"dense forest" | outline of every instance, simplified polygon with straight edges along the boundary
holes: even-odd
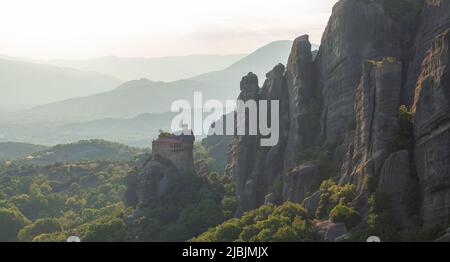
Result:
[[[135,152],[136,156],[128,161],[83,160],[70,163],[55,163],[47,165],[30,165],[25,161],[5,161],[0,166],[0,237],[0,241],[65,241],[71,235],[79,236],[83,241],[185,241],[232,217],[236,205],[234,187],[231,180],[212,171],[198,175],[194,173],[185,174],[173,185],[165,196],[145,209],[146,213],[137,221],[130,222],[129,218],[134,208],[126,207],[124,197],[126,189],[126,177],[130,174],[139,172],[150,156],[137,149],[126,151]],[[195,148],[195,158],[202,163],[212,163],[205,150],[199,143]],[[88,141],[72,144],[76,149],[81,145],[87,146]],[[111,148],[104,140],[101,144],[102,150]],[[99,141],[90,141],[98,147]]]
[[[65,241],[69,235],[79,235],[88,240],[100,239],[104,240],[117,239],[124,225],[123,219],[130,211],[126,210],[122,202],[122,197],[126,187],[123,182],[124,178],[129,170],[132,163],[120,162],[94,161],[85,161],[71,164],[58,163],[48,166],[19,166],[12,164],[3,164],[0,168],[0,221],[1,241]],[[117,232],[117,234],[105,234],[100,232],[105,231],[110,232]]]

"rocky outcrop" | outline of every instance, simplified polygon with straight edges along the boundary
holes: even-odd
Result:
[[[435,37],[432,43],[431,48],[427,51],[422,64],[422,69],[416,85],[413,112],[415,112],[414,128],[415,148],[415,156],[417,171],[423,191],[424,202],[422,211],[425,224],[429,226],[440,223],[447,223],[450,216],[450,85],[449,52],[449,43],[450,29]]]
[[[127,204],[131,206],[144,206],[156,200],[165,194],[170,187],[180,175],[180,173],[171,161],[162,157],[154,157],[146,163],[141,172],[134,172],[130,173],[126,180],[127,184],[126,199]]]
[[[396,223],[405,227],[411,222],[404,201],[405,193],[411,194],[408,182],[418,181],[418,188],[423,192],[417,192],[417,203],[426,226],[446,222],[450,216],[450,132],[448,48],[450,2],[441,0],[396,1],[374,0],[340,0],[335,6],[323,36],[320,49],[315,58],[311,52],[308,37],[303,35],[295,40],[286,68],[280,64],[267,74],[267,79],[260,90],[254,76],[248,75],[242,81],[240,98],[251,99],[280,99],[280,139],[278,145],[270,148],[259,147],[259,136],[235,136],[231,144],[228,164],[225,174],[233,177],[236,182],[239,207],[237,214],[265,203],[277,203],[288,200],[302,203],[313,216],[321,198],[318,186],[322,180],[338,175],[340,184],[354,184],[358,195],[351,204],[362,216],[364,225],[367,221],[369,210],[368,197],[374,193],[386,195],[390,198],[390,210]],[[326,164],[335,168],[325,169],[317,154],[327,153]],[[402,112],[408,114],[408,129],[404,127]],[[414,114],[414,124],[410,120],[410,113]]]
[[[342,136],[347,129],[352,129],[355,117],[355,112],[353,106],[353,99],[361,76],[363,63],[368,59],[374,59],[382,57],[399,57],[401,53],[401,27],[384,10],[384,1],[380,0],[371,1],[349,0],[341,0],[334,6],[332,14],[322,38],[321,44],[317,59],[319,74],[319,82],[322,92],[323,107],[321,125],[322,136],[328,141],[332,141]]]
[[[391,209],[389,211],[395,221],[391,221],[398,225],[406,225],[409,223],[409,219],[404,199],[407,190],[408,181],[411,176],[411,170],[410,156],[408,150],[401,150],[393,153],[388,157],[384,163],[380,172],[378,185],[377,188],[377,192],[383,194],[389,198],[390,202],[389,208]]]
[[[288,105],[282,102],[287,100],[288,96],[284,74],[285,72],[285,67],[281,64],[277,64],[271,71],[266,74],[266,79],[262,88],[260,99],[269,101],[274,100],[280,101],[279,115],[277,116],[279,120],[279,128],[280,136],[278,144],[274,147],[268,148],[259,147],[258,151],[257,160],[258,166],[257,164],[252,174],[253,177],[259,177],[258,184],[258,195],[256,196],[258,199],[271,194],[271,202],[275,204],[280,202],[281,194],[276,187],[275,182],[277,178],[281,177],[283,166],[284,151],[286,146],[286,142],[288,134],[289,115],[288,114]],[[269,103],[268,111],[271,112],[271,108]],[[272,125],[271,119],[269,118],[270,125]],[[272,115],[268,112],[268,116]]]
[[[324,221],[322,222],[318,222],[317,221],[316,226],[318,229],[319,233],[319,237],[321,237],[324,241],[329,242],[334,242],[338,239],[344,236],[348,233],[348,231],[344,223],[334,223],[330,221]]]
[[[283,185],[283,201],[288,201],[300,203],[308,196],[312,193],[310,191],[317,175],[318,169],[317,165],[313,164],[303,164],[292,169],[284,176]]]
[[[315,84],[315,68],[313,65],[311,47],[308,36],[304,35],[299,37],[294,41],[287,65],[285,76],[286,82],[286,87],[288,95],[289,129],[284,162],[285,170],[296,164],[299,153],[314,144],[317,133],[318,119],[320,112],[320,106],[318,100],[318,90]]]
[[[255,166],[256,156],[256,152],[258,148],[258,136],[250,136],[236,135],[231,142],[229,152],[229,159],[225,171],[225,175],[232,177],[236,184],[236,192],[238,203],[238,209],[235,213],[240,214],[245,210],[249,210],[256,207],[256,190],[255,186],[256,184],[251,175],[252,171]],[[256,75],[250,72],[248,75],[242,78],[240,85],[241,92],[238,98],[239,100],[246,101],[250,100],[259,101],[259,90],[258,79]]]
[[[378,174],[387,156],[392,152],[392,148],[399,130],[398,119],[401,91],[401,77],[402,67],[401,63],[394,58],[388,58],[380,60],[372,60],[365,63],[363,75],[357,89],[355,99],[356,127],[355,138],[352,147],[352,156],[350,160],[352,169],[345,170],[343,178],[344,182],[351,182],[358,186],[359,191],[363,188],[363,176],[361,172],[364,170],[365,174],[371,176]]]
[[[265,197],[265,199],[264,204],[274,204],[275,206],[276,202],[276,197],[275,193],[269,193],[271,194],[267,194]]]
[[[450,28],[450,1],[442,0],[425,0],[423,10],[419,20],[420,22],[415,39],[413,56],[407,72],[405,88],[405,104],[411,105],[413,102],[415,94],[416,84],[420,77],[422,70],[422,64],[427,52],[436,36],[442,33]]]
[[[266,80],[258,96],[255,88],[258,84],[254,76],[248,75],[241,81],[241,93],[238,99],[246,100],[251,99],[258,100],[280,100],[279,112],[280,136],[278,144],[271,148],[259,146],[260,136],[236,136],[230,146],[229,159],[225,174],[233,177],[237,184],[238,207],[237,215],[264,203],[266,195],[271,194],[274,202],[279,202],[282,197],[282,190],[291,192],[288,194],[296,194],[297,187],[282,189],[276,189],[276,180],[281,181],[283,171],[294,164],[299,151],[313,144],[316,132],[311,128],[315,121],[310,120],[313,116],[317,119],[319,109],[316,100],[316,91],[313,80],[314,73],[312,61],[311,46],[307,36],[302,36],[295,40],[289,60],[287,70],[282,64],[278,64],[266,76]],[[297,194],[303,197],[295,197],[301,202],[306,192]],[[311,108],[317,108],[313,112]],[[298,132],[299,128],[303,131]]]
[[[399,133],[398,114],[400,105],[402,81],[402,66],[400,62],[393,58],[387,58],[379,60],[371,60],[365,63],[362,77],[355,96],[356,128],[354,141],[349,147],[348,155],[341,171],[341,183],[350,183],[356,185],[359,196],[357,199],[359,208],[362,208],[361,213],[367,215],[368,209],[367,200],[368,194],[368,190],[366,181],[378,179],[382,166],[389,155],[393,152],[395,143]]]
[[[317,191],[308,197],[303,200],[302,204],[306,209],[307,210],[310,217],[315,217],[315,215],[316,211],[319,206],[321,196],[321,192],[319,191]]]
[[[279,202],[279,192],[274,192],[273,184],[276,178],[280,176],[283,168],[283,162],[284,152],[286,145],[286,138],[288,134],[288,127],[289,121],[288,108],[287,104],[282,102],[287,100],[288,94],[286,88],[284,75],[285,69],[284,65],[278,63],[266,76],[266,80],[261,89],[261,95],[260,99],[269,101],[274,100],[280,101],[279,115],[278,115],[280,131],[280,136],[278,144],[271,148],[260,148],[259,162],[262,168],[258,171],[260,172],[253,174],[262,176],[261,186],[262,184],[261,194],[273,193],[274,202]],[[270,104],[268,110],[271,111]],[[268,123],[271,123],[270,118]]]

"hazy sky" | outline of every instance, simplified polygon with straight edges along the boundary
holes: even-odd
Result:
[[[312,42],[318,43],[334,4],[338,0],[157,0],[0,0],[0,54],[40,59],[57,58],[83,58],[110,55],[129,57],[149,57],[173,55],[247,53],[273,40],[292,39],[301,34],[310,34]]]

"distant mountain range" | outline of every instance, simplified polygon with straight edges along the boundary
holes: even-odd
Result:
[[[238,94],[239,84],[242,77],[249,72],[253,72],[258,76],[261,83],[265,80],[265,76],[273,67],[279,63],[286,64],[292,45],[292,41],[286,40],[272,42],[258,49],[235,63],[229,67],[223,70],[213,72],[209,72],[192,78],[194,80],[205,83],[235,89],[235,94]]]
[[[73,97],[85,96],[110,90],[121,83],[122,81],[114,77],[99,73],[82,71],[69,68],[52,66],[33,63],[20,60],[16,60],[5,57],[0,57],[0,109],[16,109],[49,103]]]
[[[170,82],[160,82],[143,79],[125,82],[112,90],[82,97],[68,99],[35,107],[30,110],[19,112],[11,112],[0,109],[0,142],[15,141],[25,141],[37,144],[49,145],[62,144],[83,140],[100,138],[118,142],[132,146],[145,147],[150,146],[151,138],[158,136],[158,129],[169,130],[171,121],[175,113],[168,113],[172,102],[177,99],[185,99],[192,102],[194,90],[203,92],[204,99],[235,100],[239,91],[239,83],[243,75],[251,71],[259,75],[259,85],[263,84],[266,72],[270,71],[276,63],[286,63],[292,45],[292,41],[278,41],[269,44],[259,49],[226,68],[222,70],[203,74],[192,78]],[[52,66],[34,65],[38,68],[45,68],[62,70],[66,69]],[[10,63],[31,65],[28,61],[12,61],[5,57]],[[317,45],[312,47],[317,50]],[[15,97],[11,102],[16,102]],[[80,71],[68,69],[70,71]]]
[[[73,60],[67,59],[40,61],[39,62],[52,65],[68,67],[86,71],[94,71],[110,75],[126,81],[131,80],[146,78],[153,80],[169,82],[193,77],[197,75],[212,71],[220,70],[227,67],[246,56],[248,54],[232,54],[230,55],[194,55],[151,58],[125,58],[112,56],[81,60]]]
[[[259,77],[261,86],[265,78],[265,74],[273,68],[277,63],[286,63],[292,45],[292,41],[275,41],[261,48],[228,67],[222,70],[204,74],[188,79],[171,82],[156,82],[145,79],[130,81],[111,91],[85,97],[71,99],[33,108],[29,113],[35,117],[50,118],[55,120],[68,119],[82,121],[114,117],[133,117],[145,113],[160,113],[170,111],[170,106],[174,100],[181,99],[192,101],[194,92],[199,91],[203,93],[204,99],[234,100],[239,92],[239,83],[243,75],[254,71]]]
[[[98,94],[86,97],[72,99],[36,107],[29,111],[30,114],[43,119],[51,119],[57,121],[86,121],[104,118],[128,118],[136,116],[142,113],[160,113],[170,111],[171,102],[177,99],[185,99],[192,100],[194,91],[201,91],[205,93],[212,89],[225,93],[216,87],[192,80],[182,80],[170,83],[160,82],[155,82],[145,79],[128,81],[112,91]]]

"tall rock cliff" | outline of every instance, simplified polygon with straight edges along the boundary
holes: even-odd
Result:
[[[360,83],[357,88],[355,99],[356,124],[356,128],[353,145],[350,145],[352,156],[347,158],[352,161],[353,170],[344,170],[342,178],[343,181],[350,181],[357,186],[359,192],[363,189],[363,184],[361,171],[365,170],[369,176],[379,172],[384,161],[390,153],[392,145],[399,131],[399,127],[397,118],[400,104],[401,88],[401,79],[402,65],[394,57],[380,60],[372,60],[365,63]]]
[[[278,202],[282,199],[288,198],[285,193],[291,188],[282,188],[283,172],[287,172],[289,168],[295,167],[296,158],[301,150],[312,145],[316,135],[314,125],[318,125],[317,121],[320,110],[316,97],[317,93],[314,80],[314,70],[311,49],[311,45],[307,36],[302,36],[294,41],[287,69],[281,64],[274,67],[272,71],[268,72],[263,87],[259,92],[255,89],[258,85],[256,76],[250,74],[243,78],[241,84],[241,93],[238,98],[245,101],[249,99],[260,100],[280,100],[280,106],[279,110],[280,134],[279,144],[271,148],[260,147],[260,136],[236,136],[230,146],[229,161],[225,173],[235,179],[237,187],[238,205],[237,214],[257,207],[265,202]]]
[[[318,69],[320,73],[319,80],[324,107],[322,112],[321,133],[326,140],[331,141],[339,137],[347,130],[353,128],[355,120],[355,113],[353,107],[353,100],[361,75],[364,62],[368,59],[373,59],[385,57],[399,57],[401,53],[401,26],[387,14],[384,9],[383,1],[340,0],[334,7],[332,14],[324,33],[317,59]]]
[[[256,160],[256,153],[258,150],[258,142],[259,140],[257,136],[244,135],[238,136],[236,135],[233,139],[230,145],[229,155],[229,160],[224,174],[233,178],[236,183],[236,193],[240,204],[237,212],[241,214],[241,210],[248,210],[256,207],[257,200],[255,196],[256,192],[256,182],[252,174],[252,170],[254,169]],[[251,100],[258,102],[260,93],[259,90],[258,78],[255,74],[249,73],[248,75],[242,78],[240,85],[241,92],[239,95],[238,100],[246,101]]]
[[[256,77],[250,74],[242,79],[240,99],[275,99],[280,101],[280,139],[278,145],[267,149],[259,145],[260,136],[235,136],[230,146],[229,160],[225,174],[233,177],[237,185],[238,209],[237,216],[266,202],[277,203],[285,201],[303,202],[312,214],[322,200],[319,184],[326,179],[332,178],[341,185],[354,185],[356,196],[350,205],[361,214],[364,222],[368,222],[370,210],[369,195],[380,194],[388,197],[390,204],[388,208],[393,217],[393,222],[404,227],[411,223],[407,196],[415,194],[414,204],[419,210],[420,218],[414,221],[417,225],[426,227],[445,222],[450,218],[450,147],[448,43],[450,26],[450,1],[438,0],[340,0],[335,6],[322,39],[320,50],[315,58],[311,52],[308,37],[303,35],[295,40],[286,68],[279,64],[268,74],[263,88],[259,89]],[[419,185],[412,190],[410,183],[417,180]]]
[[[411,105],[413,103],[416,85],[422,70],[422,64],[427,52],[430,48],[432,43],[436,36],[447,30],[450,26],[450,2],[443,0],[426,0],[424,3],[423,10],[419,20],[418,28],[413,46],[413,53],[411,56],[411,62],[408,68],[405,87],[405,98],[407,103]]]
[[[174,164],[168,159],[161,157],[155,158],[151,157],[146,163],[140,172],[132,172],[126,179],[127,188],[126,192],[125,201],[128,206],[144,206],[157,199],[166,193],[170,186],[181,174]]]
[[[436,36],[433,41],[423,60],[421,73],[417,82],[413,110],[415,113],[414,131],[416,164],[421,186],[423,189],[424,200],[422,212],[426,226],[440,223],[447,223],[450,216],[450,92],[449,43],[450,29]]]
[[[349,183],[356,186],[357,196],[355,203],[359,208],[363,215],[368,216],[368,205],[369,189],[366,181],[371,180],[379,180],[381,171],[387,158],[394,152],[396,146],[395,143],[399,133],[399,125],[398,114],[401,100],[402,76],[402,64],[394,58],[386,58],[379,60],[373,60],[367,61],[364,65],[361,80],[357,88],[355,99],[354,107],[356,114],[356,128],[353,142],[350,145],[342,167],[340,183],[344,184]],[[398,173],[397,176],[406,175],[402,173]],[[395,198],[399,196],[392,195]]]
[[[317,120],[319,112],[318,91],[315,79],[315,69],[312,58],[311,47],[308,36],[306,35],[298,38],[294,41],[287,65],[285,76],[285,80],[288,97],[287,102],[288,106],[289,124],[289,128],[284,163],[285,167],[288,168],[296,164],[296,158],[301,150],[312,146],[315,141],[317,130]]]

